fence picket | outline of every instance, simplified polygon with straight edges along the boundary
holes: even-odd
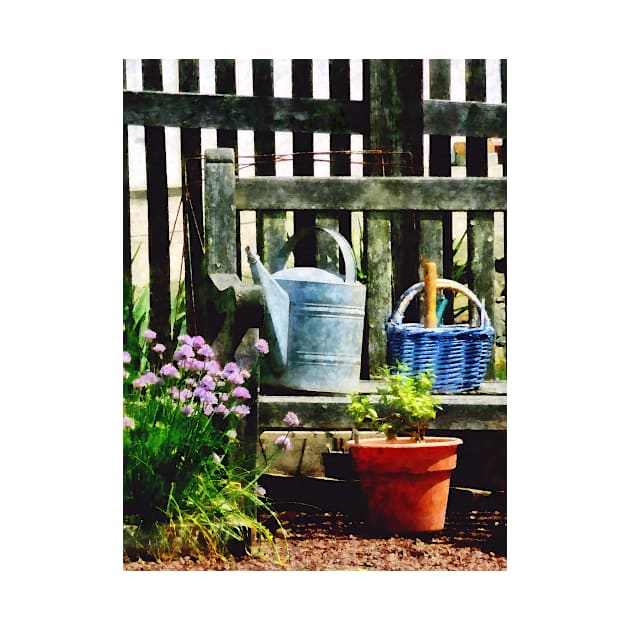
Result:
[[[350,101],[350,65],[349,60],[329,60],[329,90],[330,98],[345,101]],[[350,150],[350,136],[346,134],[330,134],[330,173],[334,176],[350,175],[350,155],[337,152]],[[317,266],[334,272],[340,271],[345,272],[343,258],[340,259],[337,246],[324,234],[316,233],[317,246],[316,253],[316,260]],[[326,227],[339,231],[351,243],[350,222],[350,213],[344,210],[335,212],[318,213],[316,217],[316,225]]]
[[[169,336],[170,294],[169,214],[166,163],[165,132],[164,127],[145,126],[147,192],[148,216],[148,248],[150,271],[150,326],[158,335],[159,339],[166,340]],[[159,91],[163,90],[161,63],[160,59],[142,59],[143,89]]]
[[[479,299],[485,301],[485,307],[491,322],[494,322],[495,301],[494,288],[494,214],[490,209],[468,213],[467,224],[468,257],[469,267],[469,286]],[[487,138],[466,136],[466,176],[488,177],[488,151]],[[486,83],[485,60],[473,59],[466,61],[466,100],[471,101],[486,101]],[[494,347],[485,378],[494,378]]]
[[[269,264],[286,240],[286,211],[265,210],[256,213],[256,227],[257,251],[263,262]],[[274,155],[276,151],[275,144],[275,133],[271,131],[254,131],[255,176],[272,176],[276,174]],[[253,92],[255,96],[273,97],[273,60],[253,60]]]
[[[350,134],[341,134],[331,133],[330,138],[331,162],[331,176],[351,176],[351,138]],[[350,103],[351,88],[350,71],[350,60],[338,60],[334,59],[329,61],[330,98]],[[350,211],[341,211],[337,213],[340,233],[351,243],[352,239],[351,216]],[[341,273],[345,272],[343,257],[339,263]],[[335,153],[340,151],[349,153]]]
[[[131,225],[130,202],[128,143],[128,126],[123,123],[123,283],[127,283],[130,287],[132,283],[131,266],[131,260],[132,256],[131,249]],[[123,59],[123,90],[126,86],[126,64]]]
[[[313,151],[313,135],[309,133],[293,132],[293,174],[299,176],[314,176]],[[313,62],[309,59],[292,60],[291,68],[292,80],[292,97],[313,97]],[[300,247],[294,254],[295,266],[316,266],[316,238],[314,234],[306,237],[301,243]],[[294,231],[297,232],[308,227],[315,225],[315,212],[306,211],[294,215]]]
[[[507,248],[507,222],[504,215],[503,228],[504,250],[502,269],[504,276],[504,287],[503,291],[505,316],[504,331],[505,338],[507,339]],[[507,103],[507,59],[502,59],[500,63],[501,95],[501,99],[503,103]],[[505,135],[502,140],[501,153],[501,161],[503,169],[503,176],[507,177],[507,136]],[[504,348],[504,357],[507,362],[507,342]]]
[[[447,212],[443,213],[436,213],[433,217],[418,217],[419,235],[419,254],[436,263],[438,276],[448,278],[453,277],[452,214]],[[451,177],[451,135],[429,135],[429,177]],[[430,98],[448,100],[450,96],[450,59],[429,60],[430,86]],[[453,317],[453,308],[450,300],[444,316],[444,322],[452,323]]]
[[[206,302],[205,297],[206,284],[203,272],[203,248],[204,244],[202,192],[201,128],[180,128],[182,169],[184,241],[186,264],[185,274],[186,296],[186,313],[187,329],[194,334],[206,329],[206,311],[202,305]],[[200,88],[199,79],[199,60],[179,60],[179,91],[189,93],[198,93]]]

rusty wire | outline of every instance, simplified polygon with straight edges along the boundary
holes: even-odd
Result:
[[[374,156],[380,158],[378,164],[384,177],[387,168],[395,168],[408,169],[413,175],[415,165],[413,152],[409,151],[385,151],[381,149],[365,150],[344,150],[296,152],[280,154],[276,153],[247,155],[238,156],[235,165],[236,175],[242,170],[260,165],[260,159],[265,159],[265,163],[279,163],[293,160],[294,156],[313,156],[313,162],[332,163],[334,156],[351,155]],[[356,160],[350,159],[350,165],[374,166],[376,162],[368,160]],[[203,154],[182,159],[186,162],[190,160],[204,160]],[[407,161],[394,161],[394,156],[407,156]],[[244,164],[240,160],[253,160]],[[202,182],[190,182],[190,184],[199,184]]]

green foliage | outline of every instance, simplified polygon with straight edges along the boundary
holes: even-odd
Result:
[[[124,278],[123,285],[123,345],[131,356],[131,366],[137,371],[142,371],[148,368],[148,362],[143,359],[143,340],[140,333],[149,326],[150,304],[150,295],[149,286],[136,287]],[[172,347],[181,333],[186,331],[186,312],[185,283],[180,281],[176,295],[172,299],[170,318],[170,338],[166,341],[166,345]]]
[[[464,239],[467,235],[467,231],[466,229],[459,239],[453,245],[453,269],[452,278],[453,280],[462,284],[466,284],[469,266],[469,262],[462,263],[458,263],[456,259],[459,251],[461,249]],[[468,317],[468,304],[453,309],[453,320],[457,322],[458,318],[464,317],[464,321],[466,321]],[[455,294],[453,291],[453,301]]]
[[[180,334],[186,330],[186,305],[185,282],[179,282],[178,289],[173,301],[170,315],[171,341],[173,344]]]
[[[137,371],[144,370],[147,365],[141,364],[143,356],[141,332],[148,327],[149,313],[149,287],[143,287],[136,296],[136,289],[133,284],[124,279],[123,284],[123,344],[131,356],[131,367]]]
[[[370,402],[368,395],[354,394],[347,409],[357,428],[368,428],[385,433],[388,440],[395,440],[398,435],[409,435],[418,441],[423,440],[426,433],[426,421],[436,418],[436,411],[440,408],[436,397],[432,395],[432,384],[429,372],[412,377],[404,373],[409,369],[399,363],[395,372],[392,368],[382,368],[384,383],[378,388],[379,404],[384,412],[380,417],[376,409]]]
[[[231,362],[222,367],[214,358],[214,352],[202,337],[183,335],[171,361],[165,361],[166,345],[156,342],[155,333],[147,329],[140,336],[140,364],[150,367],[149,371],[135,370],[129,353],[124,354],[123,403],[123,514],[127,535],[132,535],[147,554],[175,553],[184,548],[198,553],[213,552],[221,555],[228,553],[231,541],[244,541],[249,532],[255,532],[267,540],[272,540],[270,532],[256,517],[257,510],[267,512],[274,520],[278,518],[264,499],[264,490],[257,484],[269,465],[252,469],[245,465],[239,455],[239,431],[251,408],[246,404],[251,395],[247,385],[258,364],[250,372]],[[278,446],[277,453],[291,446],[288,439]],[[287,426],[298,426],[298,417],[293,414]],[[258,345],[260,354],[268,348]]]

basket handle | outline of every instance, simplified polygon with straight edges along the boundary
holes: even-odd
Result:
[[[436,284],[436,289],[449,289],[458,291],[464,294],[477,306],[480,316],[479,327],[486,327],[490,326],[490,321],[484,305],[470,289],[463,285],[455,281],[438,277]],[[419,282],[408,288],[401,296],[390,318],[390,322],[398,325],[402,323],[405,311],[416,295],[424,289],[424,282]]]

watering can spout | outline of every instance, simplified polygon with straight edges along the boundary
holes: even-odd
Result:
[[[274,370],[279,371],[286,368],[288,359],[289,311],[290,300],[288,294],[274,279],[261,262],[259,256],[251,252],[248,245],[246,251],[252,274],[255,283],[261,286],[264,298],[264,305],[266,314],[265,321],[265,334],[268,339],[270,351],[269,356]]]

